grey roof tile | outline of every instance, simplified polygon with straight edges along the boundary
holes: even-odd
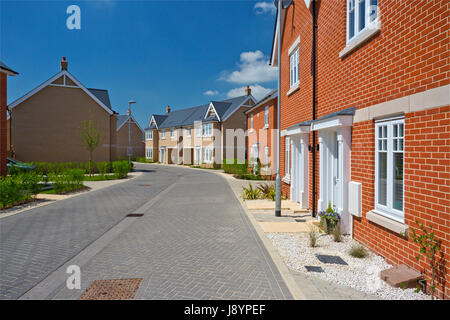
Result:
[[[107,107],[112,110],[109,97],[108,91],[109,90],[88,88],[89,91],[93,94]]]

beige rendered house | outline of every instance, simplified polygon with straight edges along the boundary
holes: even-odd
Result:
[[[68,63],[63,56],[60,72],[9,105],[11,133],[11,154],[20,161],[35,161],[62,162],[66,161],[79,162],[88,161],[88,153],[79,136],[79,131],[82,121],[86,121],[91,118],[101,134],[101,140],[93,155],[93,161],[112,161],[116,159],[117,127],[117,113],[112,110],[107,90],[97,89],[88,89],[68,71]]]
[[[245,111],[255,104],[255,100],[251,93],[251,89],[247,86],[245,95],[221,101],[212,101],[208,104],[174,111],[168,106],[164,115],[152,114],[146,133],[146,158],[166,164],[176,163],[181,164],[192,164],[210,167],[222,164],[222,159],[240,158],[241,154],[243,162],[246,152],[246,138],[247,118]]]

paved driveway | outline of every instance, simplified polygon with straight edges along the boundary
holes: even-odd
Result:
[[[69,199],[0,220],[1,262],[0,288],[2,298],[77,299],[94,279],[143,278],[136,299],[288,299],[292,298],[279,273],[227,183],[222,177],[207,171],[157,165],[137,165],[138,169],[149,171],[131,181]],[[68,290],[65,285],[65,269],[68,264],[78,264],[81,268],[81,290]],[[134,212],[145,214],[137,218],[125,218],[126,214]]]

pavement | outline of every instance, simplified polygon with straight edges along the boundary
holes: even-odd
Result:
[[[295,295],[279,264],[261,238],[227,181],[215,173],[208,170],[197,170],[175,166],[136,164],[135,168],[143,173],[134,179],[29,210],[0,220],[0,299],[78,299],[94,280],[138,278],[143,279],[134,299],[292,299]],[[66,285],[67,269],[71,265],[78,265],[81,271],[81,288],[69,290]],[[141,213],[142,217],[125,217],[130,213]]]

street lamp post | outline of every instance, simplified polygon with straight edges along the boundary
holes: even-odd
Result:
[[[133,100],[129,100],[131,101],[128,101],[129,107],[127,112],[128,118],[128,149],[127,151],[129,163],[131,163],[131,157],[132,153],[131,144],[131,106],[137,102]]]
[[[281,156],[280,153],[281,146],[280,127],[280,114],[281,80],[281,24],[281,17],[282,1],[278,0],[276,4],[278,8],[277,13],[277,19],[278,33],[277,38],[278,44],[277,48],[278,68],[278,88],[277,111],[277,142],[278,146],[277,151],[277,166],[276,183],[275,216],[281,216],[281,188],[280,165]]]

